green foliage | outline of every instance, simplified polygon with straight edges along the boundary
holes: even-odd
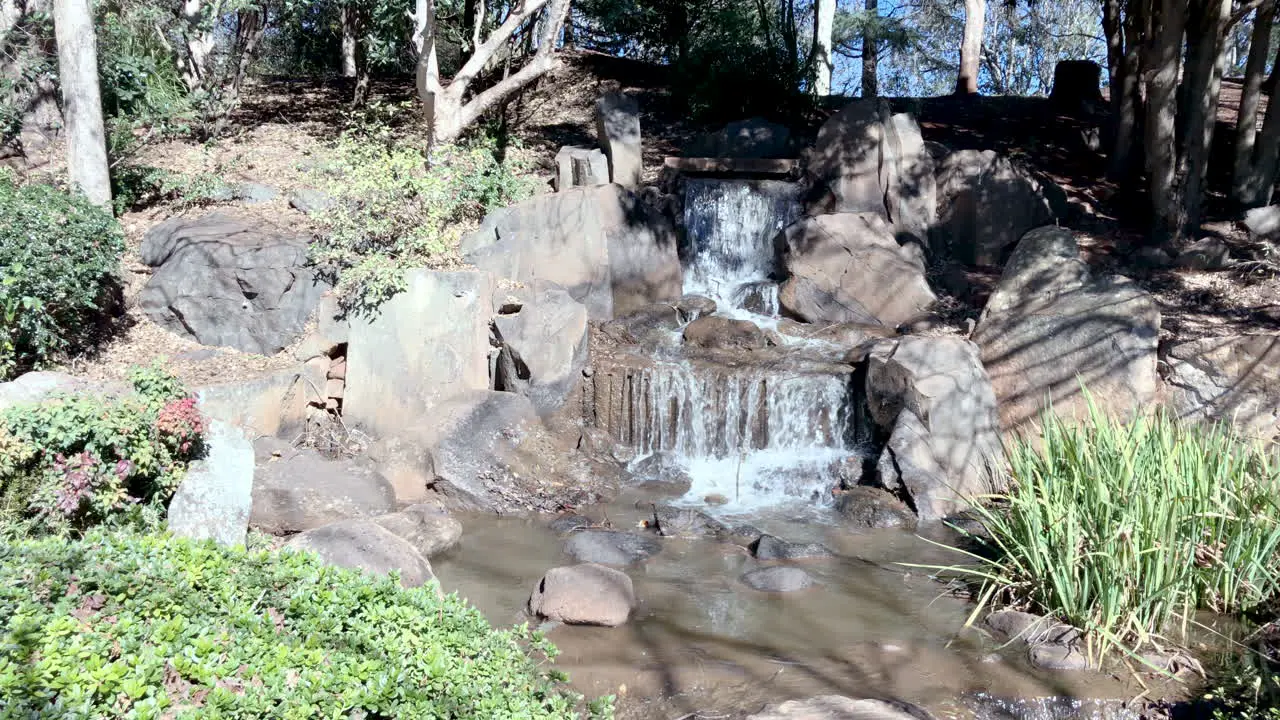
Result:
[[[1184,424],[1163,413],[1122,424],[1093,407],[1089,420],[1079,426],[1047,414],[1043,419],[1042,449],[1023,439],[1013,443],[1008,455],[1014,488],[994,505],[978,511],[991,536],[991,555],[958,570],[982,580],[978,613],[988,604],[1004,602],[1032,607],[1087,631],[1089,657],[1098,661],[1114,650],[1129,651],[1185,626],[1197,610],[1244,612],[1276,596],[1280,574],[1280,469],[1264,448],[1244,442],[1223,427]]]
[[[30,518],[37,529],[53,532],[76,531],[105,522],[154,521],[176,489],[190,462],[202,456],[205,422],[179,381],[156,366],[133,372],[133,393],[120,397],[67,394],[55,395],[37,403],[15,405],[0,413],[0,447],[13,449],[0,464],[0,519]]]
[[[1213,714],[1214,720],[1280,720],[1280,676],[1277,672],[1277,664],[1280,660],[1276,652],[1277,648],[1264,646],[1261,653],[1248,652],[1229,656],[1223,667],[1217,670],[1204,695],[1205,700],[1215,705]]]
[[[576,700],[539,669],[540,660],[553,656],[554,647],[526,627],[494,631],[479,612],[454,595],[440,597],[434,586],[405,590],[392,578],[372,578],[354,571],[323,566],[315,555],[222,549],[213,545],[163,537],[93,533],[81,541],[29,540],[0,546],[0,690],[9,716],[29,718],[107,717],[158,718],[565,718],[575,716]]]
[[[93,344],[105,310],[119,288],[117,270],[124,245],[122,234],[113,217],[79,196],[73,196],[46,185],[17,185],[12,177],[0,173],[0,381],[24,370],[41,367]]]
[[[499,160],[491,142],[436,147],[429,162],[423,150],[396,140],[385,126],[365,127],[344,133],[324,165],[322,184],[335,200],[333,207],[316,215],[325,232],[312,245],[313,261],[337,274],[337,296],[348,311],[367,312],[402,289],[404,269],[416,267],[438,267],[455,261],[458,242],[490,209],[515,202],[531,194],[534,185],[514,162]]]
[[[186,174],[146,165],[125,165],[115,169],[112,174],[113,200],[117,214],[130,210],[144,208],[163,201],[171,202],[177,208],[195,207],[230,199],[231,189],[218,173],[206,172]]]
[[[99,53],[99,78],[102,91],[103,108],[108,127],[108,143],[111,156],[117,158],[127,155],[146,139],[161,139],[189,134],[197,118],[194,98],[182,80],[171,40],[164,35],[174,22],[174,14],[171,8],[151,0],[114,0],[97,5],[97,34]]]

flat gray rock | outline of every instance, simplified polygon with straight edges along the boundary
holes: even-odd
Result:
[[[622,566],[643,562],[661,551],[662,543],[657,539],[637,534],[611,530],[596,530],[588,529],[574,532],[566,543],[565,552],[576,560],[583,562]]]
[[[372,520],[366,519],[354,519],[334,523],[299,534],[285,545],[289,548],[314,552],[327,564],[352,569],[362,570],[375,575],[385,575],[399,570],[401,584],[407,588],[419,587],[434,579],[430,564],[412,545]]]
[[[626,622],[636,604],[636,598],[632,581],[625,573],[597,564],[583,564],[554,568],[548,571],[535,587],[528,604],[531,614],[546,619],[570,624],[616,626]]]
[[[828,558],[833,556],[832,551],[823,545],[816,543],[799,543],[791,542],[766,534],[757,539],[750,548],[757,559],[766,561],[775,560],[794,560]]]

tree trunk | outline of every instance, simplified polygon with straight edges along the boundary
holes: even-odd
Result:
[[[1184,210],[1178,185],[1178,162],[1176,136],[1178,101],[1178,81],[1186,17],[1185,0],[1154,0],[1152,4],[1160,7],[1159,17],[1153,21],[1146,65],[1148,69],[1145,147],[1151,208],[1151,239],[1158,246],[1177,247],[1184,225]]]
[[[865,0],[864,7],[868,21],[864,28],[862,43],[862,97],[873,98],[878,96],[878,64],[879,50],[878,23],[873,21],[878,20],[878,0]]]
[[[357,40],[355,47],[356,73],[356,80],[351,104],[355,107],[362,107],[368,103],[371,87],[370,62],[367,48],[360,38],[364,28],[365,19],[363,10],[352,6],[352,24]]]
[[[1276,12],[1276,2],[1270,0],[1259,8],[1255,17],[1235,131],[1235,153],[1233,161],[1233,178],[1231,196],[1236,203],[1247,204],[1250,199],[1249,194],[1253,166],[1255,142],[1257,138],[1257,124],[1262,88],[1266,79],[1267,59]]]
[[[1135,148],[1141,149],[1139,134],[1139,119],[1143,114],[1143,105],[1141,76],[1143,72],[1142,55],[1144,32],[1144,10],[1147,4],[1144,0],[1128,0],[1121,28],[1123,35],[1119,77],[1111,83],[1111,91],[1115,117],[1108,173],[1112,179],[1123,182],[1135,180],[1140,174],[1142,166],[1141,158],[1135,159]]]
[[[954,94],[964,96],[978,94],[978,79],[981,55],[981,49],[985,25],[986,0],[964,0],[965,18],[962,41],[960,51],[959,70]]]
[[[213,52],[216,45],[216,37],[214,33],[214,25],[221,14],[221,0],[213,0],[212,5],[207,4],[205,0],[185,0],[182,7],[182,16],[186,26],[183,33],[187,52],[184,61],[183,79],[189,90],[211,89],[206,86]]]
[[[355,9],[344,5],[341,9],[341,22],[342,30],[341,53],[342,77],[354,78],[357,74],[356,53],[357,38],[355,19]]]
[[[526,0],[515,7],[497,29],[481,42],[446,87],[441,81],[435,48],[437,27],[433,0],[418,0],[415,25],[421,28],[415,35],[415,45],[419,48],[417,73],[418,91],[428,122],[432,143],[447,143],[457,139],[463,131],[485,113],[554,67],[556,42],[569,8],[569,0]],[[470,85],[493,57],[527,21],[541,13],[545,13],[539,26],[537,49],[523,67],[487,89],[468,97]]]
[[[80,189],[91,202],[102,207],[111,207],[111,191],[97,65],[96,38],[88,0],[54,0],[54,19],[59,75],[67,137],[68,171],[72,184]]]
[[[1197,16],[1188,28],[1188,34],[1194,33],[1197,38],[1188,57],[1188,66],[1185,73],[1183,102],[1185,109],[1185,150],[1180,174],[1184,177],[1183,199],[1185,217],[1183,230],[1194,231],[1199,225],[1214,130],[1216,125],[1217,109],[1225,58],[1223,51],[1231,7],[1231,0],[1209,0],[1198,8]]]
[[[1245,180],[1245,190],[1242,204],[1246,207],[1255,207],[1268,204],[1276,181],[1277,170],[1280,165],[1280,108],[1277,103],[1269,103],[1262,129],[1256,140],[1249,175]],[[1267,93],[1269,97],[1280,97],[1280,54],[1277,54],[1267,85]]]
[[[814,83],[813,88],[816,96],[825,97],[831,95],[833,69],[832,36],[836,6],[836,0],[814,0],[815,28],[813,43]],[[876,0],[868,0],[869,4]]]

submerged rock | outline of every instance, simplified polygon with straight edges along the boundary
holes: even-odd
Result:
[[[659,553],[662,549],[661,542],[651,537],[613,530],[593,529],[584,529],[573,533],[565,545],[565,553],[581,562],[609,565],[629,565],[639,563]]]
[[[738,320],[717,316],[707,316],[693,321],[684,330],[683,336],[686,343],[695,347],[727,349],[756,350],[763,349],[770,344],[763,330],[753,323],[745,320]]]
[[[433,504],[417,504],[395,513],[381,516],[375,519],[378,524],[410,543],[425,557],[429,558],[452,549],[459,544],[463,529],[461,523],[449,515],[442,506]]]
[[[781,566],[776,566],[753,570],[742,575],[740,579],[744,584],[753,589],[765,592],[792,592],[802,590],[812,586],[816,583],[809,574],[800,568]]]
[[[833,695],[801,700],[791,700],[769,708],[752,716],[747,720],[930,720],[930,714],[916,706],[900,702],[869,699],[855,699]]]
[[[554,519],[549,525],[550,529],[558,534],[565,535],[583,529],[591,527],[595,524],[590,518],[576,514],[570,513],[561,515]]]
[[[635,462],[628,470],[639,480],[638,487],[651,493],[675,496],[681,496],[688,492],[692,484],[692,479],[673,453],[661,451]]]
[[[765,534],[760,537],[749,547],[756,559],[765,560],[795,560],[833,557],[832,551],[823,545],[816,543],[797,543],[784,540],[771,535]]]
[[[597,564],[574,565],[550,569],[539,582],[532,593],[528,603],[529,613],[542,618],[572,624],[595,625],[614,627],[625,623],[636,603],[632,580],[623,572]]]
[[[727,534],[728,528],[725,524],[705,513],[694,509],[659,505],[654,507],[654,525],[660,535],[667,537],[706,538],[721,538]]]

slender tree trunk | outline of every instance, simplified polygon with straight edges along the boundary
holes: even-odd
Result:
[[[1143,165],[1142,158],[1135,159],[1135,148],[1141,155],[1141,144],[1139,136],[1139,119],[1145,114],[1142,92],[1144,20],[1144,12],[1149,3],[1144,0],[1127,0],[1125,14],[1122,25],[1123,37],[1123,53],[1120,59],[1120,73],[1118,81],[1114,81],[1111,86],[1112,99],[1115,109],[1115,124],[1109,166],[1109,175],[1113,179],[1125,182],[1137,179]]]
[[[111,190],[105,142],[105,134],[98,76],[96,38],[88,0],[55,0],[53,8],[59,75],[67,137],[68,171],[72,184],[80,189],[91,202],[102,207],[111,206]]]
[[[813,85],[814,94],[821,98],[831,95],[833,67],[832,36],[836,6],[836,0],[814,0],[815,30],[813,38],[813,64],[814,68]]]
[[[960,54],[959,71],[954,94],[964,96],[978,94],[978,79],[981,55],[981,49],[985,26],[986,0],[964,0],[965,18]]]
[[[1179,242],[1185,219],[1178,178],[1178,159],[1176,137],[1178,102],[1178,81],[1186,17],[1185,0],[1154,0],[1153,5],[1159,6],[1159,16],[1153,23],[1146,65],[1148,69],[1145,145],[1152,221],[1151,238],[1156,245],[1175,247]]]
[[[430,130],[431,143],[450,143],[482,115],[554,67],[556,40],[569,9],[569,0],[525,0],[514,8],[497,28],[482,41],[446,86],[442,82],[436,57],[437,27],[433,0],[417,0],[415,45],[418,49],[417,85]],[[505,47],[518,30],[541,13],[545,13],[538,27],[537,49],[521,68],[485,90],[468,97],[470,85],[499,50]]]
[[[355,9],[344,5],[341,9],[341,22],[342,30],[341,53],[342,77],[354,78],[357,74],[356,53],[357,38],[355,18]]]
[[[227,108],[235,107],[238,102],[239,94],[254,58],[267,29],[266,5],[256,9],[243,10],[239,14],[237,37],[239,58],[235,73],[224,90],[223,101]],[[230,113],[219,117],[214,131],[215,135],[220,135]]]
[[[1246,207],[1256,207],[1269,203],[1280,163],[1280,110],[1279,103],[1269,103],[1261,131],[1256,140],[1250,171],[1245,183],[1245,191],[1242,204]],[[1277,54],[1267,85],[1267,94],[1271,97],[1280,97],[1280,54]]]
[[[486,9],[484,0],[466,0],[464,4],[463,27],[470,30],[470,46],[468,50],[472,52],[479,46],[483,31]]]
[[[1263,84],[1266,80],[1267,60],[1271,43],[1271,35],[1276,13],[1276,2],[1270,0],[1259,8],[1255,17],[1235,131],[1235,152],[1233,163],[1232,199],[1239,204],[1246,204],[1249,199],[1250,180],[1252,175],[1258,116]]]
[[[878,66],[879,50],[878,23],[872,20],[878,20],[878,0],[865,0],[864,7],[866,15],[869,20],[864,29],[862,41],[862,97],[873,98],[878,96]]]
[[[208,81],[209,67],[216,44],[216,38],[213,25],[221,15],[221,0],[212,0],[212,4],[204,0],[184,0],[182,8],[182,16],[186,26],[184,34],[187,53],[184,62],[183,79],[189,90],[212,89],[205,86]]]
[[[1231,8],[1231,0],[1208,0],[1199,10],[1188,30],[1199,37],[1190,55],[1184,83],[1185,131],[1185,152],[1180,173],[1184,178],[1185,231],[1193,231],[1199,226],[1216,118],[1225,58],[1223,51]]]
[[[371,90],[371,71],[368,50],[364,42],[360,42],[360,37],[363,33],[365,23],[364,10],[352,6],[352,24],[357,41],[355,46],[356,80],[352,100],[353,107],[362,107],[367,104]]]

